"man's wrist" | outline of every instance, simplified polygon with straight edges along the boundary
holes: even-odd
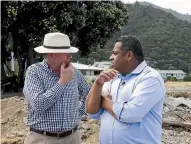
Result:
[[[95,83],[97,86],[101,86],[101,87],[105,84],[101,82],[99,82],[101,81],[97,79],[96,78]]]
[[[64,85],[66,85],[67,81],[65,80],[60,79],[58,82],[59,84],[63,86]]]

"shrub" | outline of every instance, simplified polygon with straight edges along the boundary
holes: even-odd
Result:
[[[191,81],[191,76],[185,76],[183,80],[184,81]]]
[[[170,81],[177,81],[176,77],[167,77],[167,80]]]

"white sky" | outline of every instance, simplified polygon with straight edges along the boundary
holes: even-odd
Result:
[[[121,0],[124,1],[126,3],[133,3],[137,1],[144,1],[149,2],[156,5],[164,8],[171,9],[183,14],[191,14],[191,0]]]

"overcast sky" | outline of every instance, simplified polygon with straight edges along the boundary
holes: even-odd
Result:
[[[149,2],[161,7],[174,10],[178,12],[183,14],[187,14],[187,12],[190,16],[191,12],[191,0],[121,0],[124,1],[126,3],[133,3],[137,1],[144,1]]]

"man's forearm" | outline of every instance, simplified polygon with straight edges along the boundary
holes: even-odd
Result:
[[[101,94],[103,85],[100,84],[95,82],[92,87],[87,97],[86,104],[86,112],[90,114],[94,114],[98,112],[100,110],[101,100]]]
[[[112,100],[108,98],[102,97],[102,103],[101,104],[102,108],[103,108],[109,112],[116,120],[117,118],[114,112],[113,111],[113,104]]]

